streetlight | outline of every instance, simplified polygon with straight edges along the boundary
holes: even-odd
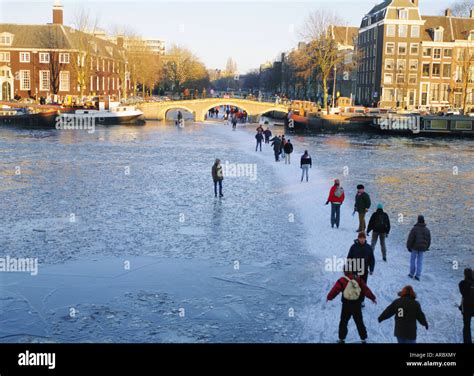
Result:
[[[335,63],[334,68],[334,76],[333,85],[332,102],[332,106],[333,110],[335,108],[335,104],[336,88],[336,80],[337,66]]]

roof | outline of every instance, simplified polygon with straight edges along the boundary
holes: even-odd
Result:
[[[334,26],[332,29],[333,33],[333,37],[338,44],[347,45],[354,45],[354,40],[358,37],[359,29],[358,27],[344,26]]]
[[[370,10],[368,14],[374,14],[387,7],[391,4],[393,0],[386,0],[381,3],[375,6]]]
[[[27,48],[50,49],[79,50],[86,50],[84,43],[93,43],[95,49],[94,53],[100,56],[117,59],[124,59],[124,50],[113,43],[86,33],[76,30],[70,27],[56,24],[38,25],[6,24],[0,24],[0,33],[8,32],[14,35],[13,42],[10,48]]]
[[[444,31],[443,36],[443,42],[451,42],[455,40],[465,40],[469,37],[469,32],[474,29],[474,18],[468,18],[444,16],[422,16],[422,18],[425,22],[423,29],[422,37],[424,41],[433,41],[434,36],[433,35],[432,30],[438,27],[443,27]]]

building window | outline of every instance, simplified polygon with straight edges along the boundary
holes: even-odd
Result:
[[[113,61],[112,64],[112,72],[115,73],[115,61]]]
[[[39,73],[39,90],[42,91],[49,91],[50,89],[50,71],[46,70],[41,70]]]
[[[411,43],[410,46],[410,54],[413,55],[418,55],[419,53],[419,44],[417,43]]]
[[[436,77],[439,78],[441,74],[441,64],[439,63],[433,63],[432,68],[432,77]]]
[[[443,78],[451,78],[451,64],[443,64]]]
[[[62,91],[66,91],[66,92],[70,91],[70,78],[69,71],[61,71],[60,74],[60,81],[59,90]]]
[[[409,63],[409,69],[412,71],[417,71],[418,69],[418,60],[410,60]]]
[[[460,66],[456,66],[455,77],[455,81],[457,82],[461,82],[462,80],[463,75],[462,72],[462,67]]]
[[[401,84],[405,83],[405,74],[397,74],[396,81],[397,79],[397,84]]]
[[[0,52],[0,62],[10,62],[10,52]]]
[[[388,73],[384,74],[384,84],[392,84],[393,82],[393,75],[391,74],[386,74]]]
[[[443,34],[444,30],[443,28],[439,28],[434,30],[434,41],[437,42],[442,42],[443,40]]]
[[[421,87],[421,105],[426,106],[428,102],[428,87],[429,87],[427,83],[423,83]]]
[[[416,84],[417,82],[417,75],[415,74],[410,74],[409,77],[409,84]]]
[[[406,20],[408,19],[408,10],[406,9],[399,9],[398,12],[399,19]]]
[[[394,99],[394,89],[390,89],[384,88],[383,91],[383,100],[386,101],[393,101]]]
[[[423,57],[431,57],[431,48],[427,47],[424,47],[423,50]]]
[[[406,25],[399,25],[398,32],[399,37],[401,37],[406,38],[407,36],[408,26]]]
[[[387,37],[395,37],[396,35],[396,25],[387,25],[386,34]]]
[[[398,46],[398,54],[401,55],[406,55],[407,49],[407,44],[405,43],[399,43]]]
[[[2,33],[0,36],[0,45],[6,46],[10,46],[12,43],[13,38],[13,34],[7,33]]]
[[[422,76],[425,77],[429,77],[430,75],[430,64],[428,63],[423,63],[422,70]]]
[[[436,59],[440,59],[441,57],[441,49],[439,48],[434,48],[433,53],[433,58]]]
[[[30,75],[30,71],[28,70],[20,70],[20,90],[22,90],[27,91],[31,89]]]
[[[59,56],[59,62],[62,64],[68,64],[70,62],[70,58],[69,53],[60,53]]]
[[[93,92],[93,76],[91,76],[90,79],[90,92]]]
[[[397,70],[400,71],[405,71],[406,69],[406,60],[399,60],[401,59],[397,60]]]
[[[102,79],[102,90],[105,91],[105,76],[103,76]]]
[[[440,97],[440,101],[447,102],[449,101],[449,84],[442,84],[441,86]]]
[[[105,72],[105,61],[106,60],[102,59],[102,71]]]
[[[49,63],[50,61],[50,57],[49,53],[39,53],[39,62],[42,63]]]
[[[30,61],[30,53],[28,52],[20,52],[20,63],[29,63]]]
[[[389,55],[393,55],[395,51],[395,43],[389,42],[391,43],[386,43],[386,54]]]
[[[474,41],[474,30],[471,30],[469,34],[469,39],[470,41]],[[472,19],[472,16],[471,17]]]
[[[420,36],[420,26],[418,25],[412,25],[411,28],[411,37],[414,38],[419,38]]]
[[[385,70],[393,70],[394,68],[394,60],[392,59],[386,59],[385,62]]]
[[[439,102],[439,92],[440,84],[438,83],[433,83],[431,86],[431,101]]]
[[[452,56],[452,49],[444,49],[444,57],[447,58],[451,58]]]

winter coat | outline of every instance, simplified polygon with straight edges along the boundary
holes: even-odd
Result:
[[[359,240],[355,240],[353,245],[351,247],[347,256],[347,260],[356,259],[363,260],[364,272],[363,274],[367,274],[368,271],[373,272],[375,265],[375,259],[372,247],[366,242],[362,245]]]
[[[309,157],[309,153],[305,158],[305,156],[304,154],[301,158],[300,165],[300,168],[301,166],[309,164],[311,168],[312,166],[312,160],[310,156]]]
[[[345,198],[345,195],[343,190],[342,193],[340,197],[336,197],[335,194],[336,190],[338,187],[339,186],[333,185],[330,190],[329,195],[327,200],[328,202],[342,204]],[[342,186],[341,189],[343,189]]]
[[[347,277],[351,280],[355,279],[358,283],[361,289],[361,293],[359,299],[355,301],[346,300],[342,294],[341,299],[343,303],[346,302],[352,303],[355,302],[361,303],[364,296],[375,302],[376,298],[372,291],[368,287],[365,283],[359,276],[350,275],[346,277],[341,277],[335,284],[330,291],[327,296],[327,300],[332,300],[340,293],[343,293],[346,287],[348,282]]]
[[[272,135],[272,132],[269,130],[265,130],[264,133],[265,137],[269,139]]]
[[[221,165],[214,164],[212,167],[212,177],[214,182],[222,181],[224,179]]]
[[[284,150],[285,154],[291,154],[293,151],[293,145],[289,142],[287,142],[284,146]]]
[[[365,192],[361,193],[363,194],[356,194],[355,201],[355,207],[354,205],[355,210],[359,213],[365,213],[366,209],[370,209],[371,203],[370,196]]]
[[[281,148],[281,139],[277,137],[275,137],[271,140],[272,142],[273,150],[279,152]]]
[[[261,142],[262,141],[264,137],[262,133],[257,133],[255,137],[257,141]]]
[[[395,324],[394,335],[405,339],[416,340],[417,327],[416,323],[417,321],[422,325],[426,327],[429,325],[418,301],[410,296],[405,296],[397,299],[388,306],[379,317],[377,321],[381,322],[395,315]]]
[[[459,283],[459,289],[462,296],[462,300],[461,309],[462,313],[469,316],[474,316],[474,281],[464,280]]]
[[[431,243],[431,237],[430,232],[425,223],[417,223],[412,229],[409,234],[406,245],[408,250],[424,251],[428,251]]]
[[[369,221],[368,227],[367,229],[367,233],[369,233],[373,230],[375,232],[383,234],[389,234],[390,230],[390,221],[388,215],[382,210],[384,209],[377,209],[372,215]]]

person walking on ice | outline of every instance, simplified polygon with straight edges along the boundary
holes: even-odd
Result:
[[[363,279],[358,276],[352,271],[350,267],[346,265],[345,270],[345,275],[338,280],[327,295],[327,301],[333,300],[338,294],[342,292],[342,305],[339,326],[339,343],[344,343],[348,332],[348,322],[353,317],[362,343],[366,343],[367,337],[367,331],[363,321],[362,306],[362,299],[365,297],[369,298],[376,305],[376,298],[375,296],[365,283]]]
[[[411,278],[414,278],[419,281],[421,277],[423,262],[424,252],[428,251],[431,244],[431,235],[429,230],[426,226],[424,217],[423,215],[419,215],[416,223],[410,232],[406,243],[407,249],[411,254],[410,261],[410,271],[408,276]]]
[[[272,133],[268,126],[267,128],[264,132],[265,138],[265,144],[269,144],[271,136],[272,136]]]
[[[371,202],[370,197],[365,191],[365,187],[361,184],[357,185],[357,193],[355,199],[354,213],[357,212],[359,220],[359,226],[356,232],[361,232],[365,231],[366,225],[365,216],[371,206]]]
[[[407,285],[398,293],[399,297],[388,306],[378,318],[379,323],[392,317],[395,316],[395,325],[394,334],[397,339],[398,343],[407,344],[412,344],[416,343],[417,333],[417,321],[428,330],[428,323],[419,303],[416,299],[416,295],[411,285]]]
[[[459,290],[462,296],[462,301],[460,307],[463,317],[463,339],[464,343],[470,344],[472,343],[471,324],[471,319],[474,315],[474,276],[472,268],[465,268],[464,271],[464,279],[459,284]]]
[[[285,160],[285,164],[291,164],[290,156],[293,151],[293,146],[290,139],[288,139],[288,140],[286,143],[283,148],[284,150]]]
[[[383,261],[387,261],[386,239],[390,231],[390,221],[387,213],[383,212],[383,206],[380,202],[377,206],[377,210],[373,213],[369,221],[367,232],[368,236],[372,230],[373,232],[371,242],[371,246],[374,251],[377,243],[378,238],[380,238],[381,249],[382,253]]]
[[[345,197],[344,191],[340,183],[339,179],[335,179],[334,184],[331,188],[329,194],[326,204],[331,203],[331,216],[330,220],[331,222],[331,226],[333,229],[335,224],[338,229],[339,228],[340,220],[340,207],[344,201]]]
[[[281,139],[278,137],[276,136],[271,140],[272,142],[271,146],[273,146],[274,154],[276,163],[277,162],[279,162],[280,151],[281,147]]]
[[[256,152],[258,149],[258,147],[260,147],[260,151],[262,151],[262,142],[264,138],[263,133],[259,131],[258,131],[255,137],[256,139]]]
[[[224,178],[220,159],[216,159],[211,171],[214,184],[214,189],[215,197],[217,197],[217,185],[219,185],[219,197],[223,197],[222,188],[222,182]]]
[[[300,163],[300,167],[302,170],[301,182],[303,182],[303,179],[306,174],[306,180],[308,183],[308,174],[309,168],[312,168],[312,160],[307,150],[305,150],[305,151],[301,158]]]

